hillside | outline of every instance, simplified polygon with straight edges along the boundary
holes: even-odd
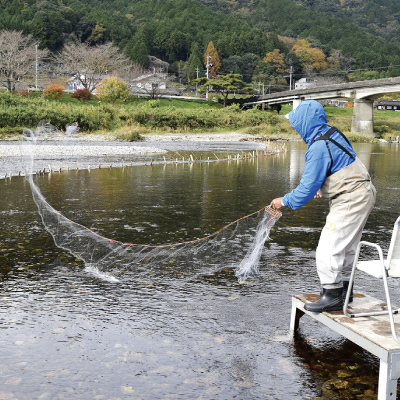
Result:
[[[182,63],[194,58],[203,71],[202,59],[208,44],[212,40],[222,62],[221,72],[237,72],[242,74],[247,81],[263,81],[274,74],[262,62],[267,53],[279,48],[287,66],[292,65],[299,76],[305,72],[305,65],[294,51],[292,45],[297,39],[305,39],[311,47],[322,51],[326,59],[336,57],[335,61],[315,71],[360,69],[382,71],[381,75],[372,77],[398,75],[400,70],[394,67],[400,65],[400,33],[397,21],[400,15],[400,2],[396,0],[277,0],[62,0],[42,0],[10,1],[0,0],[0,29],[22,30],[38,39],[41,47],[47,47],[53,52],[59,51],[66,41],[73,40],[95,44],[113,41],[136,62],[146,66],[150,54],[170,63],[172,72],[184,71],[191,67]]]

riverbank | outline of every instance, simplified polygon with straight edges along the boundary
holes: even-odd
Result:
[[[175,156],[170,161],[182,158],[179,152],[197,152],[201,151],[214,153],[223,152],[225,155],[264,149],[268,141],[276,142],[289,141],[301,141],[300,137],[293,130],[293,134],[284,133],[268,136],[258,135],[241,132],[233,131],[231,132],[199,133],[151,133],[141,134],[142,141],[132,142],[116,141],[114,133],[104,133],[78,134],[67,138],[62,134],[50,136],[45,140],[40,140],[36,146],[29,146],[30,142],[21,140],[20,136],[0,141],[0,179],[8,178],[18,175],[24,175],[34,150],[34,160],[33,171],[58,171],[74,169],[89,169],[109,167],[119,167],[150,163],[164,162],[169,161],[165,158],[168,151]],[[220,157],[213,154],[213,158]]]
[[[32,152],[34,152],[34,163],[32,168],[34,172],[58,171],[74,169],[87,169],[111,167],[120,167],[138,164],[166,161],[165,155],[169,152],[191,152],[200,151],[217,153],[221,151],[233,154],[238,152],[260,150],[265,148],[265,141],[261,136],[237,132],[226,132],[222,133],[208,133],[188,134],[176,133],[154,134],[142,134],[144,140],[139,142],[117,142],[111,134],[79,134],[67,139],[62,135],[57,135],[38,141],[37,146],[31,146],[32,142],[17,140],[6,140],[0,141],[0,179],[9,178],[18,175],[25,175],[25,171],[30,163]]]

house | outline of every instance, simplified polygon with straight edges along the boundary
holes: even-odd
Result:
[[[131,87],[134,89],[139,89],[139,91],[145,91],[150,92],[156,89],[161,90],[165,90],[167,85],[166,86],[168,75],[164,73],[152,73],[150,72],[140,76],[131,80]]]
[[[316,87],[316,80],[312,78],[310,78],[304,77],[306,78],[302,78],[295,82],[295,89],[306,89]]]
[[[75,75],[67,80],[67,84],[66,91],[71,93],[78,89],[83,89],[85,88],[83,84],[82,83],[85,79],[85,75],[80,75],[80,79]],[[94,74],[93,79],[100,82],[108,77],[108,75],[95,75]],[[95,88],[93,91],[92,89],[92,93],[96,95],[97,91]]]
[[[400,101],[392,101],[382,100],[384,101],[375,102],[374,107],[378,110],[389,110],[400,111]]]
[[[149,96],[153,97],[164,96],[176,96],[181,95],[180,91],[172,88],[167,88],[167,83],[170,78],[167,73],[159,72],[149,72],[131,80],[130,81],[130,86],[132,94],[140,96]]]
[[[348,100],[336,99],[329,99],[325,100],[322,100],[321,102],[325,107],[325,105],[328,106],[341,108],[345,108],[347,103],[348,103]]]

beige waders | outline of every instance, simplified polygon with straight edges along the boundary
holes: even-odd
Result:
[[[357,157],[353,163],[326,178],[320,190],[322,195],[330,199],[330,211],[326,219],[326,223],[322,231],[316,253],[316,262],[318,274],[322,285],[325,289],[335,289],[343,286],[342,281],[349,280],[356,249],[361,238],[362,232],[376,199],[376,190],[372,183],[368,172],[362,162]]]

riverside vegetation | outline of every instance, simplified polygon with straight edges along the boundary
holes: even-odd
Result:
[[[192,133],[201,132],[241,131],[262,138],[299,138],[291,127],[289,122],[281,116],[292,110],[290,105],[283,106],[280,117],[275,113],[258,109],[242,110],[236,105],[224,108],[220,103],[198,100],[172,99],[149,99],[130,97],[125,101],[118,101],[113,105],[99,100],[94,96],[90,101],[82,102],[72,98],[70,94],[64,94],[59,100],[47,99],[35,94],[24,96],[7,93],[0,93],[0,138],[20,135],[23,129],[35,127],[42,120],[46,120],[62,131],[66,125],[77,121],[83,134],[98,133],[111,133],[112,138],[116,140],[133,141],[142,139],[141,134],[151,133],[176,132]],[[326,107],[329,123],[336,126],[349,136],[352,141],[366,141],[366,138],[350,133],[352,113],[353,109]],[[400,114],[393,111],[375,111],[375,130],[383,138],[396,137]]]

